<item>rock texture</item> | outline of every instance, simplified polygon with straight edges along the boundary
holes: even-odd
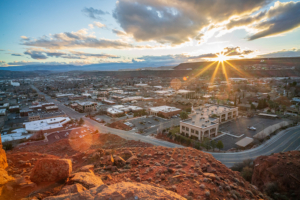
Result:
[[[6,154],[4,150],[3,149],[2,145],[1,136],[0,137],[0,168],[4,169],[8,166],[7,161]]]
[[[77,184],[69,185],[64,186],[58,194],[58,195],[69,194],[73,193],[77,193],[87,190],[85,187],[80,184],[76,183]]]
[[[74,194],[70,194],[58,196],[48,197],[43,200],[47,200],[86,200],[94,200],[98,199],[105,200],[136,200],[140,199],[147,200],[160,200],[165,199],[180,200],[184,200],[186,199],[175,193],[167,190],[149,185],[137,183],[121,182],[116,184],[108,186],[104,185],[85,191]]]
[[[93,172],[78,172],[77,174],[76,172],[70,180],[70,182],[79,183],[83,185],[85,187],[89,189],[95,187],[102,185],[103,185],[103,183],[100,177],[96,176],[95,175]]]
[[[69,177],[72,171],[72,164],[71,160],[67,159],[53,159],[45,158],[37,161],[36,164],[31,173],[30,178],[32,182],[39,183],[43,182],[60,181],[66,179]]]
[[[274,154],[270,156],[260,156],[254,160],[254,169],[252,177],[252,184],[258,187],[261,191],[265,190],[266,191],[271,189],[277,191],[270,191],[270,195],[272,196],[272,193],[286,193],[283,195],[288,196],[288,199],[300,199],[300,192],[299,188],[300,182],[300,151],[290,151],[292,152],[278,153]]]
[[[5,151],[2,149],[1,134],[0,137],[0,197],[2,193],[2,190],[5,184],[12,180],[14,180],[14,178],[8,175],[7,171],[5,169],[8,165]]]

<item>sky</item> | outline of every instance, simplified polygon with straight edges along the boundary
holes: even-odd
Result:
[[[300,1],[246,0],[121,0],[117,1],[109,0],[57,0],[45,1],[31,0],[21,1],[12,0],[0,2],[0,67],[38,65],[83,65],[112,63],[127,64],[141,64],[141,66],[172,66],[184,62],[193,62],[218,59],[218,55],[227,55],[226,59],[232,59],[262,57],[300,57]]]

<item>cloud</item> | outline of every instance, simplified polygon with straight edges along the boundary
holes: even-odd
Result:
[[[4,49],[0,49],[0,51],[6,51]]]
[[[294,49],[287,49],[289,50],[284,49],[280,51],[270,53],[261,55],[258,56],[261,57],[267,57],[265,58],[270,57],[300,57],[300,49],[292,48]]]
[[[22,39],[25,40],[29,40],[29,38],[25,36],[21,36]]]
[[[99,16],[109,14],[108,12],[103,11],[99,9],[94,9],[93,7],[87,8],[86,6],[82,11],[86,16],[92,19],[97,19],[101,20],[102,18]]]
[[[99,27],[97,28],[102,28],[107,26],[99,22],[94,22],[94,26]]]
[[[0,64],[5,63],[7,62],[0,60]]]
[[[20,41],[22,45],[37,47],[41,47],[49,49],[63,49],[86,48],[91,48],[104,49],[109,48],[114,49],[137,48],[142,48],[138,46],[134,46],[121,40],[102,39],[98,39],[93,35],[88,35],[87,31],[86,29],[82,29],[76,32],[68,32],[60,33],[48,36],[44,36],[36,39],[24,40]]]
[[[254,40],[260,38],[277,35],[280,34],[290,31],[299,27],[300,27],[300,2],[282,2],[277,1],[275,4],[266,14],[267,19],[255,24],[254,28],[258,32],[248,38],[250,40]]]
[[[232,57],[236,57],[237,56],[242,57],[246,56],[255,52],[254,50],[243,50],[239,47],[225,47],[222,52],[212,53],[202,54],[198,56],[193,56],[189,57],[189,60],[195,60],[205,58],[209,59],[210,58],[214,58],[218,57],[218,54],[223,54],[227,56],[228,58]]]
[[[120,57],[115,55],[109,54],[103,54],[105,53],[97,54],[89,53],[78,51],[72,51],[66,52],[50,50],[46,50],[41,48],[30,48],[32,49],[28,49],[23,53],[26,55],[30,55],[32,59],[41,60],[46,59],[50,57],[62,58],[69,59],[84,59],[99,58],[106,59],[110,58],[114,59],[116,58],[120,58]]]
[[[27,50],[27,51],[23,53],[26,55],[30,55],[31,57],[32,58],[38,60],[43,60],[48,58],[44,53],[44,52],[37,51]]]
[[[93,24],[89,24],[89,27],[92,29],[94,29],[94,27],[102,28],[107,26],[99,22],[94,22]]]
[[[122,28],[129,34],[132,34],[137,41],[149,41],[153,40],[162,43],[170,43],[174,45],[183,43],[189,41],[193,38],[199,39],[202,37],[197,37],[202,29],[213,23],[219,23],[228,20],[234,16],[240,16],[251,13],[260,9],[272,0],[253,0],[249,1],[233,0],[200,0],[202,1],[188,0],[183,1],[181,0],[143,0],[139,1],[131,0],[119,0],[116,5],[113,15],[117,20]]]
[[[23,56],[21,54],[17,53],[11,53],[12,56]]]
[[[235,18],[230,20],[230,22],[226,24],[226,28],[228,29],[232,29],[238,27],[251,25],[256,22],[262,19],[266,16],[266,11],[262,11],[264,12],[259,12],[259,13],[253,16],[248,16],[240,18]]]
[[[117,35],[120,36],[127,36],[126,32],[115,29],[112,29],[112,32]]]

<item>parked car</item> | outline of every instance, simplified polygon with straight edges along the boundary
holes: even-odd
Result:
[[[256,131],[256,128],[252,126],[249,126],[248,129],[251,130]]]

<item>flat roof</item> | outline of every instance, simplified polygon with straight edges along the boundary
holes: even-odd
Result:
[[[69,122],[70,120],[70,118],[68,117],[59,117],[55,118],[52,118],[48,119],[40,120],[29,122],[23,123],[25,126],[26,131],[33,131],[48,130],[63,127],[64,124]]]
[[[180,111],[181,109],[175,107],[165,106],[159,106],[157,107],[153,107],[149,108],[151,112],[157,113],[160,112],[168,113],[169,112]]]
[[[250,144],[254,141],[254,139],[249,137],[246,137],[242,139],[235,143],[237,145],[241,147],[245,147]]]
[[[197,127],[204,128],[217,124],[219,122],[218,118],[213,118],[209,116],[215,115],[219,116],[220,115],[223,113],[228,112],[232,110],[236,110],[236,106],[235,108],[231,108],[226,106],[213,105],[209,104],[205,104],[204,106],[201,106],[193,109],[195,110],[189,115],[191,118],[184,121],[183,122]]]
[[[97,103],[94,102],[78,102],[79,105],[84,106],[89,105],[93,105]]]

